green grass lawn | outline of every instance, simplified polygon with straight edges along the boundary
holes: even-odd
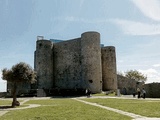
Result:
[[[0,106],[3,105],[11,105],[12,104],[12,100],[0,100]]]
[[[114,91],[113,93],[109,93],[109,94],[104,93],[92,94],[92,96],[116,96]]]
[[[152,100],[147,100],[139,99],[141,100],[135,99],[117,99],[111,98],[103,99],[98,98],[94,99],[82,99],[90,102],[93,102],[101,105],[110,107],[118,109],[129,112],[145,116],[150,117],[160,117],[160,101],[156,100],[158,101]]]
[[[8,100],[10,99],[2,99],[4,100],[0,100],[0,106],[3,106],[1,105],[6,106],[11,106],[12,104],[13,99],[12,101],[12,99]],[[22,100],[16,99],[20,102],[24,100]]]
[[[52,98],[54,99],[36,100],[30,100],[20,107],[26,106],[29,104],[37,104],[41,105],[40,107],[32,108],[27,109],[10,111],[4,115],[0,117],[0,120],[131,120],[132,118],[111,111],[105,110],[101,108],[85,104],[72,99],[66,98]],[[156,100],[130,99],[126,99],[106,98],[102,98],[104,99],[98,98],[85,98],[83,100],[95,103],[114,108],[133,113],[149,117],[160,117],[160,101]],[[12,101],[10,100],[0,100],[0,106],[3,105],[10,105]]]
[[[82,103],[69,98],[67,99],[62,98],[62,99],[35,100],[31,100],[25,103],[26,104],[38,104],[42,105],[40,107],[27,109],[21,110],[10,111],[4,115],[0,117],[0,120],[131,120],[132,118],[113,112],[105,110],[104,109]]]

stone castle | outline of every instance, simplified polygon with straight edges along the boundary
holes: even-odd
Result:
[[[46,96],[45,91],[56,90],[54,91],[59,91],[63,90],[64,91],[69,90],[73,91],[82,90],[82,91],[88,89],[93,93],[100,93],[103,89],[103,91],[110,90],[117,90],[117,82],[116,59],[115,46],[110,46],[102,47],[100,44],[100,34],[97,32],[84,32],[80,38],[75,38],[75,39],[57,42],[50,40],[41,39],[37,39],[35,55],[35,69],[37,73],[37,84],[36,88],[38,89],[37,94],[39,96]]]
[[[36,84],[24,83],[18,86],[18,91],[19,89],[18,95],[31,96],[37,96],[44,97],[42,96],[61,95],[67,95],[67,93],[73,93],[75,95],[81,94],[81,95],[85,93],[86,89],[89,89],[93,93],[99,93],[102,91],[116,91],[120,90],[120,93],[124,95],[130,95],[136,92],[137,87],[141,88],[145,88],[147,92],[146,97],[160,97],[158,93],[160,83],[145,84],[142,82],[137,82],[136,80],[130,79],[120,75],[117,75],[116,64],[116,58],[115,47],[111,46],[105,46],[100,45],[100,34],[96,32],[85,32],[78,38],[70,40],[63,41],[54,39],[46,40],[41,36],[37,37],[35,56],[34,67],[37,73],[37,80]],[[12,83],[7,82],[7,92],[9,96],[11,95]]]

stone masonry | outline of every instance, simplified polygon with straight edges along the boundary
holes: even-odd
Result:
[[[73,39],[55,43],[50,40],[37,40],[35,55],[35,69],[37,73],[37,88],[40,89],[48,90],[53,89],[62,90],[60,89],[67,90],[75,90],[79,89],[83,90],[88,89],[93,93],[99,93],[103,90],[116,90],[117,88],[116,62],[115,47],[111,46],[107,47],[102,47],[101,49],[100,42],[100,34],[97,32],[86,32],[82,34],[80,38]],[[40,95],[38,96],[42,96],[44,95]]]

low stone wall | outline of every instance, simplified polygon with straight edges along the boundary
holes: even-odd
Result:
[[[7,92],[0,92],[0,98],[5,97],[7,94]]]
[[[151,98],[160,98],[160,83],[152,83],[148,84],[145,84],[144,87],[146,91],[146,97]]]
[[[124,95],[134,94],[132,93],[135,92],[137,86],[136,82],[137,83],[135,80],[131,80],[125,77],[118,75],[117,74],[118,88],[119,90],[120,88],[120,93]]]
[[[117,75],[118,86],[118,90],[119,89],[121,94],[126,95],[130,95],[134,93],[136,93],[137,88],[140,88],[142,91],[143,86],[144,88],[144,83],[142,82],[138,82],[132,79],[129,79],[123,76],[119,75]]]

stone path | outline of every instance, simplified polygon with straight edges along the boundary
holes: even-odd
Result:
[[[20,105],[22,105],[31,99],[26,99],[24,100],[21,102],[20,101]]]
[[[0,111],[0,116],[1,116],[7,113],[9,111]]]

